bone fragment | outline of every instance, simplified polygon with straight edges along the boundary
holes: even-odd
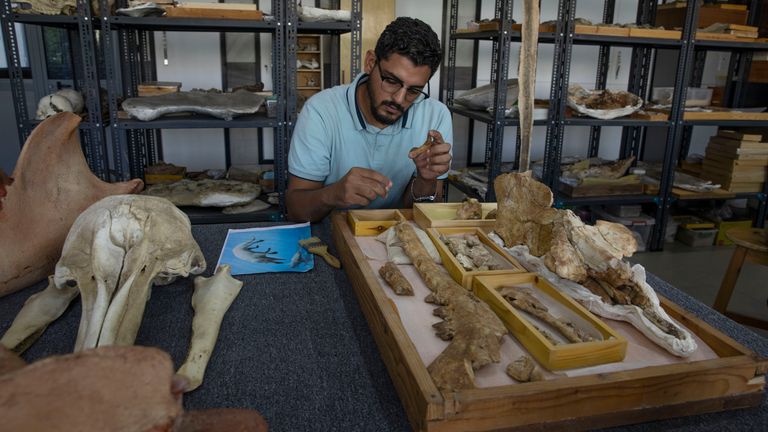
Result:
[[[192,338],[188,354],[184,363],[177,373],[185,377],[190,381],[186,391],[191,391],[201,386],[207,364],[213,352],[223,318],[225,314],[243,286],[243,282],[231,277],[231,269],[229,265],[222,265],[217,270],[215,274],[209,278],[199,276],[195,278],[195,289],[192,299],[192,305],[195,311],[193,321]]]
[[[91,206],[77,218],[64,244],[61,258],[56,266],[54,281],[57,287],[78,286],[82,299],[82,314],[75,347],[76,351],[103,345],[131,345],[135,340],[152,283],[170,283],[175,277],[201,273],[205,268],[205,259],[191,233],[191,225],[187,216],[167,200],[143,195],[119,195],[105,198]]]
[[[121,105],[124,110],[133,117],[143,121],[149,121],[154,120],[166,114],[191,112],[208,115],[226,120],[232,120],[234,117],[256,113],[264,102],[265,97],[245,90],[239,90],[231,93],[221,93],[201,91],[184,91],[152,96],[135,97],[126,99]]]
[[[379,271],[380,276],[385,280],[397,295],[405,295],[410,296],[414,295],[413,287],[411,285],[398,268],[397,265],[391,262],[388,262],[380,268]]]
[[[23,353],[45,330],[49,324],[60,317],[74,299],[79,295],[78,287],[65,285],[61,288],[56,287],[53,281],[53,276],[49,276],[48,285],[44,290],[29,297],[9,328],[0,340],[0,345],[19,353]]]
[[[482,205],[477,199],[473,198],[466,198],[461,204],[457,210],[457,214],[456,218],[461,220],[468,219],[472,220],[477,219],[482,219]]]
[[[395,227],[404,249],[411,259],[426,285],[432,292],[425,301],[441,305],[434,313],[445,320],[434,326],[439,333],[451,334],[451,341],[447,348],[428,366],[428,370],[438,388],[445,391],[474,388],[474,371],[492,362],[500,362],[500,346],[507,331],[504,324],[487,305],[457,283],[434,262],[420,242],[410,224],[401,222]]]
[[[141,347],[104,347],[96,350],[44,359],[16,371],[0,376],[0,415],[3,430],[14,431],[121,431],[125,432],[170,431],[182,411],[181,401],[172,386],[173,366],[169,355],[155,348]]]
[[[43,121],[34,129],[22,149],[12,175],[14,183],[6,186],[7,196],[0,211],[0,296],[19,290],[44,279],[52,273],[67,234],[74,221],[88,206],[106,196],[139,192],[143,187],[143,181],[136,179],[122,183],[107,183],[102,181],[91,172],[83,155],[77,132],[80,117],[71,113],[61,113]]]
[[[569,341],[575,343],[595,340],[593,338],[579,329],[570,321],[559,319],[551,314],[546,306],[535,296],[531,290],[523,287],[513,286],[501,288],[498,292],[516,308],[529,313],[534,316],[549,324],[556,329]]]
[[[518,101],[521,142],[519,160],[519,168],[521,172],[529,170],[530,161],[530,149],[533,120],[538,41],[539,31],[540,10],[539,2],[535,0],[523,0],[523,16],[521,34],[522,42],[519,65],[519,97]]]
[[[514,379],[520,382],[544,381],[544,378],[540,368],[534,363],[530,357],[526,355],[522,355],[517,359],[509,364],[506,369],[507,374]]]
[[[256,184],[238,181],[205,179],[197,181],[184,179],[173,183],[158,184],[147,187],[143,194],[167,199],[177,206],[224,207],[247,204],[253,202],[261,194],[261,186]]]
[[[427,151],[432,146],[434,142],[434,138],[432,136],[428,136],[426,140],[420,147],[416,147],[411,149],[408,154],[409,158],[414,158]]]

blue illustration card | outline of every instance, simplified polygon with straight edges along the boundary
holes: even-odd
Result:
[[[217,266],[228,263],[232,269],[231,274],[236,275],[273,272],[305,272],[311,270],[314,266],[314,257],[300,245],[298,241],[312,237],[310,223],[243,229],[229,229]]]

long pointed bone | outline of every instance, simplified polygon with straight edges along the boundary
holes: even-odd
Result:
[[[77,132],[80,117],[72,113],[60,113],[43,121],[35,128],[23,147],[12,175],[13,183],[5,185],[6,193],[0,213],[0,296],[6,295],[44,279],[52,273],[68,232],[78,215],[95,202],[106,196],[139,192],[143,187],[142,181],[137,179],[122,183],[107,183],[102,181],[91,172],[83,155]]]
[[[29,297],[9,328],[0,340],[0,344],[17,353],[22,353],[42,334],[49,324],[60,317],[70,304],[79,294],[77,287],[64,286],[58,289],[53,282],[53,276],[48,277],[48,286],[44,290]]]
[[[231,269],[229,265],[222,265],[216,272],[214,276],[207,278],[199,276],[195,278],[195,289],[192,299],[192,305],[195,311],[193,322],[192,337],[188,355],[185,362],[178,371],[179,375],[184,376],[190,381],[186,391],[191,391],[195,389],[202,383],[206,367],[215,346],[223,317],[239,293],[244,283],[231,277]]]
[[[520,153],[518,157],[521,172],[528,171],[530,163],[530,154],[531,136],[533,125],[533,116],[535,89],[537,58],[538,31],[540,13],[538,0],[523,0],[523,7],[524,18],[522,24],[522,44],[520,52],[519,77],[519,86],[520,92],[518,101],[521,142]]]

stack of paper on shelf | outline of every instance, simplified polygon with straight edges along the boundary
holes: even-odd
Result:
[[[716,136],[711,137],[706,149],[706,156],[703,162],[702,178],[721,184],[722,188],[730,192],[762,192],[768,170],[768,132],[763,130],[747,131],[725,130],[721,129]]]

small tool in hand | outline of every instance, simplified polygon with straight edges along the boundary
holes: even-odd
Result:
[[[328,264],[337,269],[341,267],[339,260],[328,252],[328,246],[323,243],[318,237],[312,237],[298,241],[299,244],[304,247],[307,251],[311,253],[322,257]]]

